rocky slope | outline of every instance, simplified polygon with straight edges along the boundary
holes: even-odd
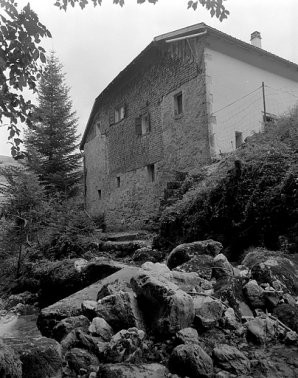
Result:
[[[222,253],[222,244],[211,239],[177,246],[164,260],[162,253],[151,249],[146,243],[134,242],[99,242],[97,253],[90,254],[88,259],[74,259],[52,270],[44,280],[40,279],[40,289],[37,294],[28,292],[12,296],[3,303],[2,317],[8,310],[23,314],[30,313],[39,297],[43,298],[48,295],[52,302],[60,297],[58,301],[42,309],[39,314],[37,324],[42,336],[14,332],[14,326],[7,330],[0,347],[0,364],[4,377],[28,377],[143,378],[201,378],[230,378],[235,377],[281,378],[298,376],[298,308],[297,304],[298,286],[298,260],[292,255],[260,249],[252,249],[237,267],[231,265]],[[117,262],[106,259],[106,252],[110,258],[117,256]],[[72,294],[65,298],[65,293]]]

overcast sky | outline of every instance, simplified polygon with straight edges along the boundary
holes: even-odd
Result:
[[[79,120],[78,132],[82,135],[84,131],[94,100],[114,78],[121,71],[152,41],[155,36],[202,22],[246,42],[250,43],[250,34],[256,30],[260,32],[262,37],[262,47],[266,50],[298,64],[298,25],[297,21],[298,9],[298,0],[226,0],[225,5],[230,12],[229,18],[221,22],[215,18],[211,18],[209,12],[200,6],[196,11],[187,8],[188,0],[160,0],[154,5],[147,2],[141,5],[137,5],[137,0],[126,0],[124,8],[112,4],[113,0],[102,0],[102,6],[94,8],[92,3],[83,10],[78,7],[68,9],[66,13],[54,6],[55,0],[29,0],[32,9],[39,15],[39,19],[51,32],[53,38],[44,40],[41,45],[48,51],[54,49],[64,67],[67,85],[71,87],[70,94],[73,104],[73,110],[77,112]],[[7,143],[7,127],[0,127],[0,155],[10,155],[10,147]],[[19,0],[18,4],[20,8],[27,4],[28,0]]]

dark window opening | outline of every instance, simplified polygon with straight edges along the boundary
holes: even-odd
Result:
[[[100,201],[102,198],[102,191],[100,190],[98,190],[98,197]]]
[[[149,113],[146,113],[136,118],[135,121],[135,131],[137,135],[145,135],[149,133],[150,131],[150,120]]]
[[[240,147],[243,142],[243,136],[242,132],[237,132],[236,130],[235,135],[235,143],[236,149]]]
[[[116,181],[118,189],[120,186],[121,180],[120,182],[120,178],[121,177],[117,176]]]
[[[179,115],[183,113],[183,99],[182,92],[181,92],[174,96],[174,114],[175,116]]]
[[[147,165],[147,173],[148,181],[150,182],[154,182],[155,180],[155,168],[154,164],[149,164],[151,165]]]

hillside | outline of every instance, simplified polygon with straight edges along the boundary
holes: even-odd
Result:
[[[11,157],[9,156],[0,155],[0,171],[1,169],[1,168],[13,165],[14,166],[20,165],[19,164],[18,162]],[[1,171],[0,173],[0,185],[3,184],[5,184],[6,180],[5,179],[1,174]],[[0,193],[0,201],[1,203],[1,198],[2,196]]]

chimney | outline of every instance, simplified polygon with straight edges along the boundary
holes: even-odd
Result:
[[[261,36],[260,32],[256,31],[251,34],[251,43],[252,45],[257,47],[262,48],[261,43]]]

